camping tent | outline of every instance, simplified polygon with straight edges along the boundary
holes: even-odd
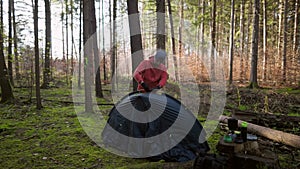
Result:
[[[169,95],[165,94],[156,94],[155,92],[147,93],[140,93],[134,92],[122,98],[112,109],[106,125],[102,133],[102,139],[105,146],[115,152],[117,152],[133,158],[149,158],[153,160],[178,161],[182,162],[191,160],[195,158],[199,152],[206,152],[210,149],[205,139],[205,132],[202,126],[192,113],[176,99]]]

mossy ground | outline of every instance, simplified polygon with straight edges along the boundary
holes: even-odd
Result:
[[[97,145],[87,136],[80,123],[72,103],[72,90],[64,88],[42,89],[43,106],[43,110],[37,110],[34,99],[29,99],[30,89],[14,89],[14,94],[17,101],[15,104],[1,104],[0,107],[0,168],[18,168],[47,169],[51,168],[68,169],[72,168],[77,169],[82,168],[102,168],[111,169],[120,168],[124,169],[147,168],[191,168],[193,162],[185,163],[168,163],[163,161],[157,162],[153,162],[143,159],[135,159],[118,156],[105,150]],[[219,127],[208,140],[213,153],[217,152],[215,147],[221,136],[225,134]],[[107,114],[113,106],[99,106],[101,112]],[[279,156],[281,161],[285,161],[292,156],[284,153]],[[109,99],[99,99],[98,102],[105,102]],[[202,117],[198,117],[201,123],[206,119]],[[226,115],[231,112],[226,111]],[[297,166],[297,162],[293,164]],[[234,103],[227,102],[233,105]],[[284,162],[282,165],[285,166]]]

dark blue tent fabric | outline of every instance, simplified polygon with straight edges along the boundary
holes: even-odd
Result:
[[[149,138],[163,133],[171,127],[176,120],[181,117],[183,122],[195,117],[187,108],[174,98],[166,94],[161,95],[152,93],[136,93],[136,92],[128,95],[121,99],[111,110],[107,124],[102,133],[102,139],[105,146],[112,147],[118,151],[127,153],[128,146],[135,146],[124,144],[123,140],[117,137],[111,130],[114,130],[129,137],[140,138]],[[169,150],[157,155],[149,157],[150,159],[155,160],[175,161],[182,162],[195,159],[198,153],[209,151],[209,146],[206,141],[203,143],[199,143],[199,137],[203,128],[199,121],[195,120],[188,134],[176,145]],[[147,113],[156,113],[153,107],[158,107],[160,106],[165,106],[163,112],[154,120],[147,123],[134,122],[124,117],[118,110],[118,108],[122,108],[122,110],[129,111],[128,113],[135,111],[127,107],[134,107],[138,111],[144,111],[151,110]],[[148,151],[154,151],[158,146],[153,143],[144,143],[149,144],[150,150]],[[134,147],[137,151],[141,151],[138,146]],[[151,99],[151,103],[156,105],[151,107],[149,99]],[[179,111],[181,108],[183,115],[179,115]],[[160,105],[165,101],[166,101],[166,105]],[[179,129],[178,131],[185,129],[183,125],[183,129]]]

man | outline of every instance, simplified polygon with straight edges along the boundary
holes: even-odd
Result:
[[[166,83],[168,78],[167,69],[164,64],[163,64],[166,58],[166,52],[163,50],[158,50],[154,56],[152,56],[147,60],[142,61],[136,69],[134,73],[134,77],[137,82],[138,82],[138,86],[137,90],[143,92],[150,92],[154,89],[159,89],[163,87]]]

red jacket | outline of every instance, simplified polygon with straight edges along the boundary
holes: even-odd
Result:
[[[144,91],[144,90],[140,83],[143,81],[147,84],[150,90],[158,86],[162,87],[166,84],[168,77],[167,71],[166,67],[162,64],[161,63],[158,67],[154,67],[153,62],[154,62],[154,58],[153,56],[146,60],[142,61],[136,69],[134,73],[134,77],[137,82],[138,82],[138,86],[137,90],[140,91]]]

